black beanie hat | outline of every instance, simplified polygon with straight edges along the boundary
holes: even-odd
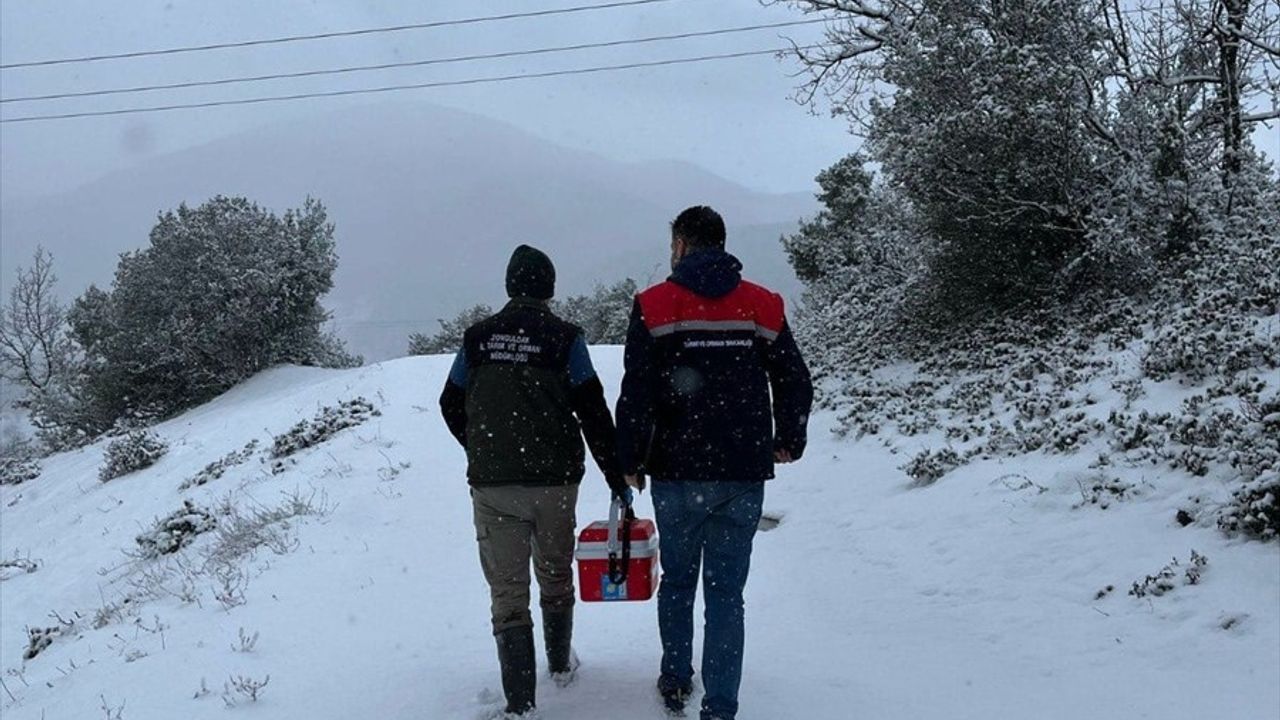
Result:
[[[555,276],[555,268],[549,257],[541,251],[528,245],[520,245],[514,250],[508,265],[506,277],[506,288],[509,297],[525,297],[548,301],[554,296]]]

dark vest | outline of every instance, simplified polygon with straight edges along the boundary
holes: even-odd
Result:
[[[584,447],[579,423],[573,412],[568,364],[572,345],[582,330],[558,318],[540,301],[515,299],[495,315],[466,330],[463,347],[468,370],[466,393],[468,480],[473,485],[559,485],[579,483],[584,475]]]

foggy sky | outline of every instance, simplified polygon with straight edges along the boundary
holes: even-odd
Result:
[[[793,65],[768,56],[670,67],[479,86],[407,91],[404,95],[501,119],[548,139],[622,160],[685,159],[753,189],[779,192],[811,190],[815,173],[857,147],[841,120],[814,115],[787,98],[796,84]],[[542,18],[199,53],[2,71],[0,91],[5,97],[324,68],[619,39],[802,19],[785,7],[763,7],[752,0],[677,0],[667,3]],[[434,0],[430,1],[246,0],[133,0],[129,2],[5,0],[0,6],[0,57],[4,62],[149,49],[380,26],[586,4],[585,0]],[[394,94],[0,126],[0,190],[6,195],[37,195],[74,188],[110,171],[145,162],[151,156],[201,144],[248,129],[393,98]],[[819,38],[818,27],[800,27],[564,54],[142,94],[5,105],[4,115],[114,108],[532,72],[785,46],[780,33],[803,42]]]

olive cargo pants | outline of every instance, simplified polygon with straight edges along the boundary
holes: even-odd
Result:
[[[495,635],[513,627],[533,626],[530,608],[530,564],[531,558],[540,589],[540,606],[548,610],[572,608],[575,601],[573,570],[578,485],[559,486],[497,486],[472,488],[474,521],[482,569],[490,588],[492,625]]]

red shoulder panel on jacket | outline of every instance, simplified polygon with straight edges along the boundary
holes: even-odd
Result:
[[[683,330],[738,330],[753,329],[768,340],[774,339],[782,328],[785,311],[781,296],[757,284],[743,280],[731,293],[719,298],[703,297],[674,282],[666,281],[646,289],[637,296],[645,324],[655,336]]]

